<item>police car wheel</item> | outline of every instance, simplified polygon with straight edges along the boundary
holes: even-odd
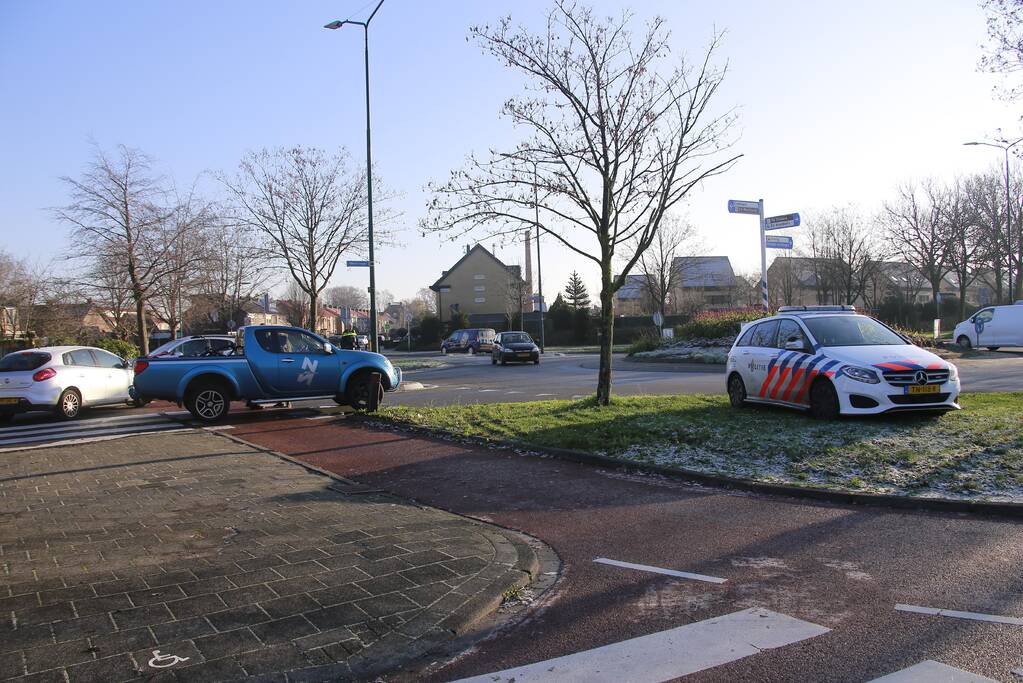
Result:
[[[972,345],[968,337],[964,335],[961,335],[956,342],[959,346],[965,349],[970,349]]]
[[[837,394],[833,385],[828,380],[817,380],[811,388],[810,393],[810,413],[814,418],[822,420],[829,420],[837,418],[840,410]]]
[[[745,404],[745,400],[747,395],[744,383],[741,377],[736,373],[730,376],[728,382],[727,386],[730,403],[733,408],[742,408]]]

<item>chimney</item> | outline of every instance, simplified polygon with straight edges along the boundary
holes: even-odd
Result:
[[[533,312],[533,295],[532,276],[531,253],[531,230],[524,230],[525,246],[525,258],[524,265],[525,271],[524,275],[526,300],[524,306],[525,312]]]

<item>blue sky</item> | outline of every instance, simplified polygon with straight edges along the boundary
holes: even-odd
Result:
[[[0,247],[43,262],[67,246],[67,231],[44,210],[66,200],[60,175],[77,175],[91,154],[90,139],[107,148],[122,143],[143,149],[158,160],[158,170],[185,187],[206,171],[231,170],[247,150],[276,145],[346,146],[357,162],[365,158],[361,29],[328,31],[320,27],[330,19],[365,16],[364,0],[288,3],[263,1],[79,2],[0,1]],[[707,253],[729,254],[737,271],[759,270],[755,219],[726,214],[726,199],[763,199],[770,214],[855,203],[874,210],[899,181],[933,175],[946,178],[987,168],[999,162],[996,150],[960,146],[1003,127],[1008,135],[1018,131],[1018,109],[991,98],[997,78],[975,71],[984,38],[984,16],[974,2],[910,0],[849,3],[794,1],[785,3],[652,1],[639,3],[603,0],[593,4],[600,12],[616,14],[630,5],[638,19],[665,16],[675,52],[699,54],[714,30],[727,30],[721,53],[731,69],[716,101],[720,108],[739,107],[737,151],[745,155],[734,170],[694,191],[685,210],[700,231]],[[524,24],[539,26],[550,4],[531,0],[417,2],[387,0],[374,21],[371,34],[374,161],[401,214],[398,244],[379,254],[378,286],[404,297],[433,282],[465,247],[416,230],[428,198],[423,186],[459,166],[467,153],[513,145],[517,135],[498,114],[502,101],[522,87],[518,77],[466,40],[468,27],[510,14]],[[594,290],[598,275],[594,266],[550,245],[543,258],[548,297],[577,267]],[[365,270],[340,270],[336,284],[365,284]],[[504,248],[498,254],[511,264],[522,261],[518,249]],[[216,193],[217,184],[205,178],[203,186]]]

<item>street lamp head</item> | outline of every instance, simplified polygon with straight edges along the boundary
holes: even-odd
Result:
[[[340,29],[347,22],[339,20],[336,20],[324,25],[324,28],[334,30]]]

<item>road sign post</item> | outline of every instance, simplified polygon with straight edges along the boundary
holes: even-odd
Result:
[[[793,249],[793,238],[788,236],[766,235],[765,239],[767,248],[780,249]]]
[[[755,202],[744,200],[728,200],[728,213],[757,215],[759,219],[759,228],[761,255],[761,278],[760,282],[762,307],[765,311],[769,311],[769,300],[767,278],[767,248],[792,249],[792,238],[785,236],[766,236],[768,231],[800,226],[800,217],[798,213],[787,214],[765,218],[763,198]]]

